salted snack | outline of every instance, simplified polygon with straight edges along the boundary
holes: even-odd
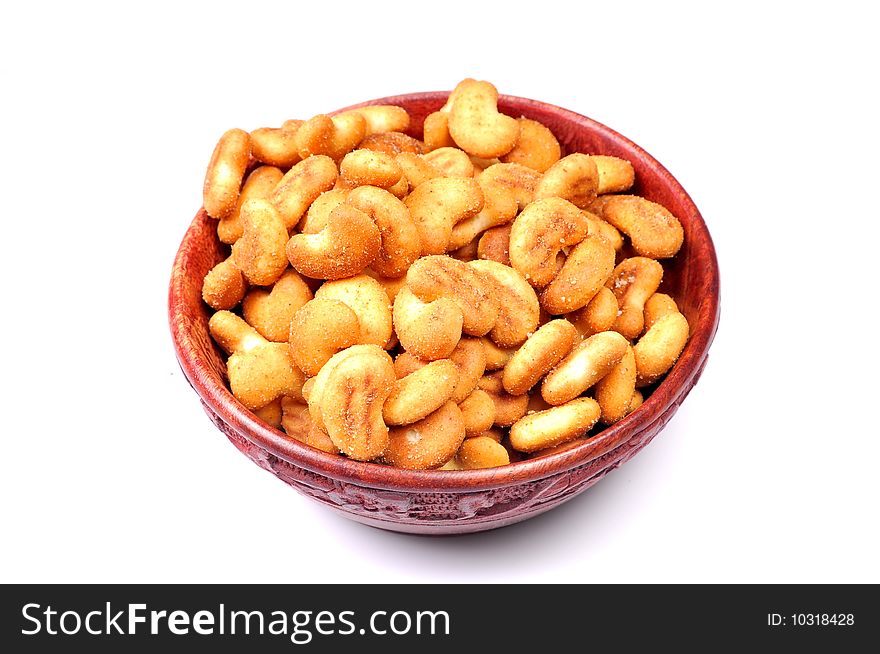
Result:
[[[295,312],[289,327],[289,344],[291,354],[297,366],[310,378],[315,376],[333,355],[342,350],[361,341],[361,329],[358,317],[350,307],[340,300],[329,298],[317,298],[306,303]]]
[[[250,132],[251,153],[255,160],[273,166],[284,168],[290,168],[301,160],[296,143],[296,133],[304,121],[295,120],[287,122],[279,128],[259,128]]]
[[[273,166],[258,166],[247,176],[241,189],[233,211],[226,217],[219,220],[217,226],[218,237],[221,242],[231,245],[241,237],[243,229],[240,214],[242,205],[250,199],[266,199],[283,176],[281,169]]]
[[[535,188],[535,198],[564,198],[581,209],[586,209],[597,196],[599,180],[598,168],[593,157],[579,153],[573,153],[559,160],[546,170]]]
[[[484,158],[500,157],[511,152],[518,142],[520,133],[520,125],[515,119],[497,112],[498,91],[490,82],[467,79],[459,83],[453,94],[453,101],[450,108],[448,123],[449,134],[456,145],[468,154]]]
[[[656,260],[644,257],[631,257],[620,262],[606,282],[606,286],[612,291],[618,301],[618,313],[612,328],[630,340],[637,338],[644,331],[644,307],[646,302],[657,290],[662,280],[663,274],[662,265]]]
[[[634,250],[642,256],[658,259],[674,256],[682,246],[684,234],[679,220],[661,205],[637,196],[627,195],[609,197],[601,206],[601,217],[628,236]]]
[[[388,429],[383,418],[384,403],[394,388],[395,377],[393,364],[389,355],[375,344],[353,345],[337,353],[319,371],[308,398],[310,416],[318,428],[324,430],[337,448],[351,458],[358,460],[370,460],[379,456],[385,451],[389,440]]]
[[[441,297],[424,303],[405,285],[395,296],[393,307],[393,325],[400,343],[404,349],[418,358],[429,361],[448,357],[456,347],[462,336],[463,316],[461,308],[449,297]]]
[[[458,381],[458,367],[450,359],[440,359],[431,362],[398,379],[390,395],[384,403],[383,416],[387,425],[402,425],[411,424],[424,418],[445,404],[452,396]]]
[[[499,110],[499,93],[491,83],[468,78],[458,84],[441,107],[423,117],[411,116],[404,108],[385,104],[285,121],[281,125],[225,132],[215,147],[204,180],[204,209],[216,221],[217,239],[228,251],[205,276],[201,295],[211,313],[208,331],[225,353],[230,392],[261,421],[305,445],[333,456],[415,470],[441,470],[443,475],[501,466],[573,450],[638,409],[683,353],[691,333],[687,319],[664,283],[664,265],[679,252],[685,239],[681,222],[665,206],[639,195],[638,171],[627,160],[601,152],[573,152],[561,135],[529,116],[509,116]]]
[[[374,186],[382,188],[392,187],[400,181],[403,172],[393,156],[387,153],[364,149],[357,149],[345,155],[341,161],[339,167],[341,179],[349,186],[353,188],[360,186]]]
[[[489,394],[480,389],[475,389],[459,405],[465,424],[466,437],[478,436],[491,429],[495,421],[495,402]]]
[[[246,202],[241,209],[242,235],[233,245],[231,251],[232,262],[243,274],[249,283],[258,286],[267,286],[275,283],[289,266],[289,262],[284,253],[284,248],[288,238],[284,222],[273,204],[264,199],[253,199]]]
[[[331,210],[327,223],[322,230],[314,234],[294,234],[286,243],[286,255],[291,265],[303,275],[316,279],[343,279],[360,273],[378,257],[381,244],[380,232],[369,215],[350,205],[342,204]]]
[[[514,353],[503,369],[502,383],[505,390],[514,395],[520,395],[526,393],[569,353],[579,339],[577,329],[565,319],[555,319],[544,324]]]
[[[449,248],[454,226],[461,221],[476,215],[484,206],[484,197],[480,186],[474,179],[438,176],[419,184],[404,200],[419,233],[422,254],[445,254]]]
[[[268,340],[275,342],[288,342],[291,324],[296,311],[312,299],[312,291],[302,277],[292,269],[287,269],[270,289],[262,288],[251,289],[244,297],[242,303],[242,312],[244,319]]]
[[[207,169],[203,187],[203,202],[206,213],[211,217],[219,220],[227,217],[235,207],[250,155],[250,138],[247,132],[234,128],[224,133],[216,145]]]
[[[305,121],[297,130],[295,137],[296,146],[298,153],[304,160],[313,155],[323,155],[338,161],[355,147],[366,135],[366,120],[361,112],[346,112],[333,117],[322,114],[317,115]]]
[[[576,245],[582,241],[590,231],[587,219],[578,207],[563,198],[550,197],[532,201],[524,207],[513,223],[510,237],[509,252],[512,267],[518,271],[530,284],[537,288],[543,288],[554,280],[562,266],[556,264],[564,248]]]
[[[478,437],[466,439],[460,446],[456,459],[459,469],[463,470],[496,467],[510,464],[510,456],[504,446],[489,436],[478,436]]]
[[[500,161],[506,163],[515,163],[523,165],[542,173],[552,166],[560,159],[561,149],[558,141],[552,131],[539,122],[521,116],[518,120],[519,126],[519,135],[515,147],[506,154],[500,157]]]
[[[338,169],[334,161],[329,157],[321,155],[307,157],[287,171],[275,186],[269,198],[283,219],[288,230],[294,228],[313,202],[324,192],[333,188],[338,177]]]
[[[379,229],[380,241],[378,256],[370,263],[371,269],[381,276],[394,278],[404,276],[412,263],[421,255],[421,245],[418,231],[405,204],[388,191],[374,186],[366,185],[355,188],[346,194],[345,202],[368,215]]]
[[[215,310],[228,310],[239,304],[244,297],[247,290],[247,282],[241,271],[235,264],[231,256],[216,265],[207,274],[203,282],[202,297],[205,303]]]
[[[283,396],[300,397],[305,376],[292,360],[287,344],[269,342],[238,316],[228,311],[217,311],[209,321],[209,331],[218,345],[230,355],[226,365],[231,391],[248,409],[255,410],[262,408]]]

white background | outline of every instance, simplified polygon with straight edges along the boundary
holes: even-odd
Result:
[[[880,582],[878,509],[877,330],[878,164],[877,40],[864,3],[738,3],[720,11],[714,4],[544,2],[415,2],[221,3],[6,3],[0,18],[0,251],[3,285],[0,482],[0,582]],[[483,535],[438,539],[384,533],[346,520],[298,494],[239,454],[209,422],[174,359],[166,317],[167,281],[177,245],[200,204],[203,172],[219,134],[231,126],[251,129],[389,94],[450,88],[467,76],[490,80],[504,93],[541,99],[586,114],[633,139],[666,165],[692,195],[715,239],[722,271],[722,322],[704,375],[668,428],[644,452],[582,496],[540,518]]]

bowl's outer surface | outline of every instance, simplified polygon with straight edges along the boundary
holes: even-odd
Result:
[[[169,291],[169,321],[179,364],[212,421],[242,453],[259,465],[303,493],[360,522],[389,530],[426,534],[449,534],[481,531],[512,524],[547,511],[582,492],[641,450],[669,421],[702,372],[719,320],[719,275],[714,245],[701,215],[689,196],[665,168],[638,146],[603,125],[569,110],[527,99],[501,95],[498,109],[512,116],[525,116],[542,122],[554,132],[566,152],[607,154],[629,159],[637,172],[634,192],[664,205],[681,220],[686,235],[683,248],[673,260],[664,262],[666,272],[661,289],[674,296],[691,327],[691,337],[677,363],[637,411],[582,444],[561,453],[493,469],[466,471],[411,471],[356,461],[313,449],[256,419],[227,390],[224,358],[208,334],[209,308],[201,301],[201,285],[205,274],[228,253],[216,236],[216,222],[200,210],[187,231],[175,259]],[[449,92],[430,92],[381,98],[356,105],[395,104],[405,107],[413,117],[409,132],[419,137],[424,116],[442,106]]]

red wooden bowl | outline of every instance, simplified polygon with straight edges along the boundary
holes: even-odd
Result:
[[[498,468],[467,471],[414,471],[355,461],[313,449],[260,421],[232,396],[225,383],[225,359],[207,332],[210,309],[200,299],[203,276],[229,252],[216,236],[216,223],[200,209],[183,238],[174,263],[169,290],[169,321],[179,364],[212,421],[243,454],[299,491],[356,521],[389,530],[425,534],[452,534],[488,530],[534,517],[576,496],[636,454],[662,430],[701,375],[719,320],[719,274],[714,246],[702,216],[684,189],[660,163],[620,134],[582,115],[534,100],[501,95],[498,108],[506,114],[537,119],[552,130],[566,151],[614,155],[631,161],[636,171],[636,193],[664,205],[681,220],[685,235],[684,246],[674,259],[663,262],[666,272],[661,289],[673,296],[690,324],[691,337],[677,363],[639,409],[587,441],[567,451]],[[424,117],[444,105],[448,92],[429,92],[381,98],[360,104],[394,104],[406,108],[412,116],[411,135],[420,136]]]

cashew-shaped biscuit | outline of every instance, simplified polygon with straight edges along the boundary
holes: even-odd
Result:
[[[478,388],[489,394],[492,398],[495,405],[495,420],[494,424],[500,427],[509,427],[526,414],[529,399],[527,394],[519,395],[511,395],[504,390],[502,379],[503,371],[498,371],[493,373],[484,375],[478,383]]]
[[[450,399],[456,403],[460,403],[473,392],[486,370],[486,352],[480,338],[463,336],[450,354],[449,359],[456,364],[459,373],[458,382]]]
[[[282,416],[280,425],[289,436],[315,448],[331,454],[338,454],[339,450],[330,439],[327,433],[317,427],[311,419],[308,405],[286,396],[281,399]]]
[[[507,450],[502,445],[491,438],[484,436],[468,438],[460,445],[456,457],[459,469],[465,470],[498,467],[510,464],[510,458]]]
[[[406,275],[408,288],[422,301],[429,302],[444,297],[453,301],[461,308],[463,319],[462,331],[468,334],[480,336],[485,334],[493,328],[498,317],[500,308],[497,291],[492,277],[471,265],[444,255],[423,256],[411,265]]]
[[[267,199],[283,176],[282,170],[272,166],[259,166],[248,175],[241,189],[233,211],[226,217],[219,220],[217,226],[217,233],[220,241],[230,245],[240,238],[243,230],[240,214],[241,208],[247,200],[260,198]]]
[[[587,305],[605,284],[615,267],[615,251],[611,244],[602,237],[588,234],[583,240],[572,248],[561,269],[550,283],[543,290],[540,298],[541,306],[551,315],[559,315],[571,312]]]
[[[374,363],[380,367],[384,367],[384,363],[390,360],[389,354],[374,344],[356,344],[342,350],[333,355],[321,368],[317,375],[304,382],[302,392],[303,398],[308,404],[311,418],[318,427],[326,432],[322,411],[324,392],[329,388],[333,393],[333,386],[328,384],[330,375],[339,364],[350,356],[371,357],[377,359]]]
[[[381,242],[379,230],[371,218],[365,213],[348,204],[341,204],[331,211],[327,225],[318,234],[294,234],[286,244],[286,254],[292,266],[300,273],[311,278],[334,280],[348,277],[358,274],[378,257]]]
[[[496,296],[499,307],[498,316],[489,335],[492,340],[500,346],[506,348],[522,344],[537,327],[540,316],[540,308],[538,298],[532,287],[515,268],[492,261],[484,260],[475,260],[466,264],[495,280]]]
[[[656,259],[672,257],[677,253],[683,243],[684,233],[680,222],[671,212],[662,205],[634,195],[607,196],[601,206],[601,217],[629,237],[633,248],[639,255]]]
[[[525,452],[533,452],[565,443],[583,435],[595,425],[600,416],[600,408],[597,402],[591,398],[578,398],[546,410],[527,415],[515,423],[510,429],[510,442],[515,449]]]
[[[366,122],[362,114],[355,112],[347,112],[333,117],[320,114],[304,122],[298,129],[295,135],[297,149],[303,160],[315,155],[325,155],[338,162],[347,153],[354,149],[362,140],[366,134]]]
[[[577,397],[600,380],[616,366],[624,356],[629,345],[628,341],[617,332],[609,331],[593,335],[580,343],[544,378],[541,389],[544,400],[555,406],[563,404]]]
[[[474,216],[460,221],[453,228],[448,249],[457,249],[470,242],[488,229],[509,223],[516,215],[518,208],[517,203],[513,195],[500,187],[489,185],[478,181],[483,192],[484,200],[484,205],[481,211]]]
[[[332,159],[326,156],[310,156],[292,167],[281,179],[270,196],[270,200],[276,207],[284,220],[288,230],[293,229],[314,200],[324,192],[332,189],[337,179],[338,173],[336,165]]]
[[[624,243],[622,234],[612,225],[589,211],[584,210],[583,212],[589,223],[589,234],[603,237],[610,243],[616,252],[621,251]]]
[[[598,171],[595,161],[591,156],[579,153],[574,153],[562,158],[545,171],[535,190],[535,199],[558,197],[567,200],[579,208],[586,209],[597,196],[598,182]]]
[[[420,239],[418,231],[405,204],[389,192],[372,186],[362,186],[351,191],[345,202],[368,214],[379,229],[380,237],[380,249],[377,257],[370,265],[375,272],[384,277],[402,277],[420,254]]]
[[[315,376],[333,355],[361,341],[361,332],[358,317],[349,306],[336,299],[312,299],[296,311],[290,323],[289,332],[289,346],[296,365],[309,377]]]
[[[441,176],[439,171],[421,156],[407,152],[403,152],[395,156],[395,160],[403,172],[403,176],[407,181],[409,192],[428,180]]]
[[[340,162],[339,171],[341,178],[353,187],[368,185],[384,188],[388,188],[400,181],[403,172],[393,156],[386,153],[363,149],[357,149],[346,154]]]
[[[444,297],[428,302],[421,301],[406,285],[396,295],[393,306],[393,321],[395,331],[404,349],[420,359],[429,361],[449,357],[460,339],[462,332],[463,316],[461,308],[451,299]]]
[[[484,158],[499,157],[508,153],[516,146],[520,133],[520,126],[516,119],[500,113],[497,108],[498,91],[490,82],[465,79],[457,85],[453,102],[449,114],[448,127],[449,133],[456,145],[469,154]]]
[[[624,355],[618,364],[604,377],[595,385],[594,396],[600,407],[601,413],[600,420],[607,425],[613,424],[627,415],[635,388],[636,380],[636,364],[632,346],[628,346]]]
[[[230,129],[223,134],[216,145],[206,171],[203,187],[203,202],[205,210],[210,217],[220,219],[227,217],[234,210],[250,155],[250,139],[248,133],[240,129]]]
[[[329,220],[330,215],[334,209],[345,201],[351,191],[347,189],[335,188],[320,194],[311,204],[303,217],[300,221],[298,227],[300,232],[304,234],[314,234],[318,233],[325,228]]]
[[[518,119],[520,130],[520,134],[516,146],[508,153],[500,158],[502,162],[524,165],[537,171],[543,173],[560,159],[561,149],[558,141],[552,132],[540,122],[522,117]]]
[[[607,155],[591,155],[596,165],[598,173],[597,194],[622,193],[630,189],[635,181],[634,169],[631,163],[624,159]]]
[[[420,184],[404,199],[419,232],[422,254],[444,254],[448,248],[453,228],[456,223],[476,215],[483,208],[484,200],[481,188],[475,180],[462,178],[436,177]]]
[[[689,326],[686,319],[681,313],[675,312],[659,318],[642,336],[633,348],[637,373],[636,386],[642,387],[652,384],[668,371],[678,358],[684,348],[689,336]]]
[[[631,257],[620,262],[615,268],[605,285],[611,289],[618,301],[619,310],[613,329],[632,341],[642,333],[644,326],[644,306],[649,297],[655,293],[662,279],[663,273],[662,265],[654,259],[643,257]]]
[[[425,418],[409,425],[391,428],[388,446],[381,457],[385,462],[394,466],[409,469],[430,469],[440,467],[454,457],[465,436],[465,425],[459,408],[454,402],[448,402]]]
[[[227,362],[227,371],[231,392],[247,409],[256,410],[285,395],[301,398],[301,391],[305,378],[294,363],[286,344],[269,342],[238,316],[228,311],[223,310],[215,313],[209,320],[209,331],[216,342],[230,355]]]
[[[364,149],[387,153],[395,157],[402,153],[409,153],[417,155],[424,153],[424,145],[419,140],[405,134],[398,132],[382,132],[368,135],[357,146],[358,149]]]
[[[512,266],[532,285],[538,288],[542,288],[551,282],[557,272],[557,256],[563,247],[575,245],[587,236],[589,229],[588,220],[576,206],[566,200],[559,198],[547,198],[536,200],[525,207],[513,223],[510,238],[509,252]]]
[[[669,314],[679,312],[679,309],[674,299],[667,294],[658,292],[651,295],[645,303],[644,308],[644,329],[647,330],[662,317]]]
[[[359,114],[365,120],[365,135],[369,136],[380,133],[389,132],[405,132],[409,126],[410,117],[407,111],[402,107],[394,105],[371,105],[349,110],[336,115],[339,117],[346,117],[350,114]]]
[[[383,404],[394,387],[395,378],[393,366],[389,356],[377,346],[371,346],[375,351],[370,353],[355,352],[344,356],[345,350],[333,356],[341,358],[329,371],[320,396],[320,413],[324,428],[335,446],[343,453],[354,460],[367,461],[382,455],[389,443],[389,433],[382,416]],[[319,383],[317,380],[310,399],[310,407]]]
[[[449,130],[449,112],[441,110],[427,115],[424,121],[423,128],[423,139],[425,146],[425,151],[429,152],[442,147],[448,147],[456,145],[451,136]]]
[[[618,315],[618,302],[613,292],[608,287],[603,287],[593,297],[587,305],[570,314],[568,318],[584,339],[596,333],[612,329]]]
[[[202,297],[205,303],[216,310],[233,309],[243,298],[247,290],[247,282],[242,273],[235,265],[231,257],[219,263],[207,273],[204,279],[202,289]]]
[[[284,126],[277,128],[258,128],[250,133],[252,155],[257,161],[282,168],[290,168],[301,160],[297,147],[295,135],[303,121],[287,121]]]
[[[283,220],[273,205],[269,201],[261,199],[251,199],[241,207],[242,235],[232,246],[232,258],[235,265],[244,275],[250,284],[261,286],[271,285],[281,276],[289,265],[284,251],[287,240],[287,230]]]
[[[453,147],[443,147],[432,150],[421,157],[438,171],[439,176],[450,177],[470,178],[474,177],[474,166],[467,154],[459,148]]]
[[[291,321],[298,309],[312,299],[312,292],[300,275],[293,270],[287,270],[275,283],[270,290],[259,288],[252,289],[245,297],[242,304],[242,312],[244,319],[268,340],[275,342],[288,342]]]
[[[483,187],[496,187],[512,195],[517,202],[520,210],[535,200],[535,191],[542,177],[541,173],[533,169],[518,163],[500,163],[489,166],[481,172],[478,178]]]
[[[368,275],[362,274],[347,278],[325,282],[315,293],[316,299],[335,299],[343,302],[357,315],[360,328],[360,343],[374,344],[384,349],[388,347],[392,334],[392,322],[391,307],[387,294],[381,284]]]
[[[477,255],[479,259],[495,261],[504,265],[510,266],[509,246],[512,223],[488,229],[481,235],[478,244]]]
[[[513,355],[504,367],[502,382],[505,390],[512,395],[521,395],[528,392],[537,382],[571,351],[578,339],[578,333],[574,326],[565,319],[555,319],[541,326]]]
[[[396,381],[394,389],[386,400],[383,411],[385,423],[390,426],[404,425],[416,422],[438,409],[450,399],[458,381],[458,368],[450,359],[441,359],[430,362]]]
[[[491,396],[481,389],[474,389],[459,405],[465,424],[466,438],[476,437],[490,429],[494,423],[495,417],[495,403]]]

